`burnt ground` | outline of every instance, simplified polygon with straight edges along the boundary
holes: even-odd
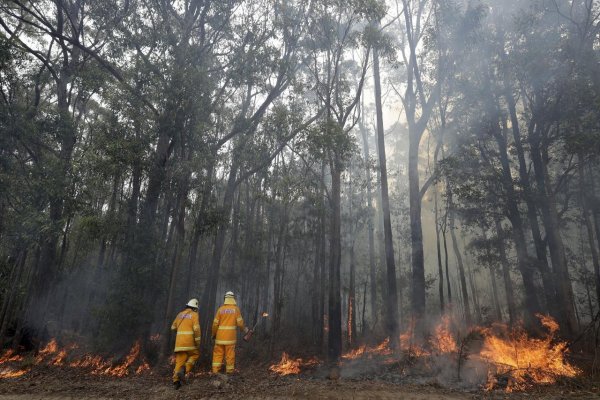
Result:
[[[231,380],[218,379],[206,373],[195,373],[179,391],[174,390],[170,382],[170,373],[166,368],[149,374],[119,378],[93,375],[77,369],[52,366],[34,366],[27,374],[20,377],[0,379],[0,400],[13,400],[38,399],[43,400],[90,399],[138,399],[142,400],[175,399],[282,399],[286,398],[309,399],[393,399],[418,400],[515,399],[600,399],[600,384],[565,382],[548,387],[536,387],[524,393],[485,392],[478,388],[449,389],[434,381],[429,382],[413,383],[408,380],[396,382],[389,381],[383,376],[377,376],[331,380],[316,372],[281,377],[267,371],[267,364],[244,368]]]

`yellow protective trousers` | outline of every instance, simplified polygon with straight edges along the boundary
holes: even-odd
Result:
[[[198,359],[200,354],[198,349],[193,350],[175,352],[175,367],[173,375],[173,382],[178,382],[179,380],[177,373],[181,368],[185,366],[185,370],[186,374],[190,372],[194,364]]]
[[[235,345],[223,345],[215,344],[213,352],[212,367],[212,373],[219,373],[222,367],[223,363],[223,358],[225,355],[226,373],[233,373],[235,366]]]

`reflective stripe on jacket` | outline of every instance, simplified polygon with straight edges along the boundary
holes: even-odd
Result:
[[[177,331],[174,352],[194,350],[199,347],[201,338],[201,332],[198,313],[190,309],[185,309],[179,313],[173,322],[171,329]]]
[[[237,337],[237,328],[244,329],[245,325],[239,309],[236,304],[223,304],[217,311],[212,327],[212,336],[215,337],[215,344],[220,345],[232,345],[236,343]]]

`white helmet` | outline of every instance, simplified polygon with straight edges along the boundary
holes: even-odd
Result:
[[[233,292],[231,291],[227,291],[229,292],[226,292],[224,297],[227,298],[235,298],[235,296]]]
[[[199,303],[197,299],[195,298],[191,298],[186,305],[189,307],[196,308],[200,307],[199,306]]]

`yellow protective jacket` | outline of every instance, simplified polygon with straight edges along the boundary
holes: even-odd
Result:
[[[180,312],[175,319],[171,327],[171,330],[177,331],[174,352],[195,350],[199,348],[201,337],[201,332],[198,313],[188,308]]]
[[[218,308],[212,327],[212,335],[215,339],[215,344],[220,345],[232,345],[236,344],[237,336],[237,328],[244,329],[245,325],[239,309],[233,299],[226,299],[225,304]]]

